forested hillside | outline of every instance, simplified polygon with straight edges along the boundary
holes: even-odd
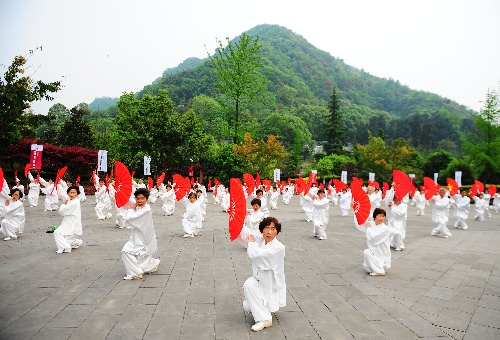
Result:
[[[459,148],[460,138],[471,129],[473,111],[460,104],[432,93],[413,90],[397,81],[376,77],[347,64],[341,59],[336,58],[308,43],[306,39],[286,28],[274,25],[260,25],[251,29],[246,33],[252,36],[259,36],[263,46],[261,52],[265,65],[262,71],[269,79],[268,87],[269,93],[263,106],[247,109],[259,120],[273,112],[286,112],[303,119],[315,138],[320,140],[325,137],[317,126],[324,120],[325,106],[334,85],[338,88],[337,92],[345,111],[345,116],[349,141],[353,143],[367,143],[369,129],[373,134],[391,140],[401,137],[408,139],[413,146],[428,150],[440,147],[456,152]],[[138,93],[139,98],[145,94],[157,94],[160,89],[167,89],[172,100],[180,110],[189,108],[193,98],[202,94],[216,99],[219,95],[214,85],[213,69],[208,61],[190,58],[176,68],[166,70],[161,77]]]

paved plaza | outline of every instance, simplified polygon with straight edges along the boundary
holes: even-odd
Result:
[[[282,231],[277,237],[286,247],[285,269],[287,286],[287,306],[273,315],[273,326],[257,333],[250,330],[254,318],[242,310],[242,284],[252,274],[251,265],[241,244],[228,241],[227,217],[209,194],[206,219],[200,237],[183,239],[181,227],[182,204],[178,203],[174,216],[163,217],[160,201],[152,206],[159,251],[155,256],[161,258],[161,265],[156,273],[144,276],[144,280],[124,281],[125,270],[121,260],[121,249],[128,239],[130,230],[114,228],[114,220],[97,221],[94,210],[95,198],[91,196],[82,204],[83,246],[68,254],[57,254],[52,234],[45,233],[53,225],[59,225],[62,219],[57,212],[43,212],[43,196],[38,207],[30,208],[25,201],[27,222],[24,234],[15,241],[0,241],[0,339],[264,339],[500,339],[500,215],[494,214],[484,222],[472,221],[474,209],[472,205],[467,231],[452,229],[454,218],[450,211],[451,239],[430,236],[432,227],[430,206],[426,208],[426,216],[416,216],[416,207],[409,207],[405,252],[392,252],[392,266],[385,277],[371,277],[362,269],[363,251],[366,247],[365,235],[355,229],[351,210],[349,217],[341,217],[339,208],[331,205],[327,240],[321,241],[313,237],[311,223],[306,222],[295,195],[287,207],[280,200],[277,210],[270,213],[282,223]]]

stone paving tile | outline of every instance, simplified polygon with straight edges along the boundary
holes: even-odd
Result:
[[[35,334],[31,339],[34,340],[65,340],[71,338],[76,329],[77,328],[51,328],[45,327]]]
[[[111,331],[118,320],[120,316],[116,315],[105,315],[93,313],[82,323],[80,327],[73,332],[70,338],[71,340],[82,339],[82,340],[89,339],[105,339]]]
[[[498,310],[491,309],[480,307],[478,307],[475,312],[472,318],[472,322],[478,324],[490,327],[500,328],[500,311]]]
[[[338,320],[334,322],[322,323],[313,323],[312,325],[314,329],[318,335],[321,340],[350,340],[354,339],[353,335],[347,331],[347,330]]]
[[[76,328],[80,326],[92,312],[96,307],[96,305],[68,305],[64,310],[59,313],[56,317],[49,322],[47,326],[56,328],[59,327],[72,327]]]
[[[435,324],[441,326],[452,329],[460,331],[465,332],[472,318],[473,314],[455,310],[450,309],[446,308],[436,317]]]
[[[277,313],[276,318],[287,339],[293,337],[297,338],[304,337],[316,337],[317,333],[316,332],[307,318],[303,313],[297,312],[284,312],[282,313]]]
[[[471,323],[463,339],[466,340],[475,340],[479,339],[484,340],[496,340],[500,339],[500,328],[495,328],[473,323]]]
[[[393,318],[392,320],[378,321],[373,322],[376,327],[386,336],[390,339],[419,339],[419,337],[408,329],[395,320]]]

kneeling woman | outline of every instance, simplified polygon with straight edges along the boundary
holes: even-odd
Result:
[[[261,236],[248,235],[247,240],[248,244],[247,253],[252,263],[252,269],[253,275],[245,281],[243,288],[245,299],[243,303],[243,309],[248,312],[251,312],[256,323],[250,328],[256,332],[272,326],[272,317],[271,313],[275,312],[286,305],[286,286],[284,268],[285,246],[275,238],[281,230],[281,225],[278,220],[272,217],[267,217],[262,220],[259,225]]]
[[[23,193],[19,189],[15,188],[16,189],[12,189],[11,196],[7,198],[4,202],[4,215],[1,221],[0,233],[4,233],[7,237],[3,241],[16,240],[18,236],[22,234],[24,230],[25,220],[25,213],[23,203],[20,199],[23,197]]]
[[[59,213],[63,218],[61,224],[54,232],[54,238],[56,243],[57,249],[56,253],[69,253],[73,249],[79,248],[84,243],[80,238],[82,234],[81,207],[80,208],[79,189],[77,186],[70,186],[67,190],[69,200],[67,200],[59,207]]]

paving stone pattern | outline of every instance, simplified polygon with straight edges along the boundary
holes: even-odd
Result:
[[[128,239],[130,231],[114,228],[114,220],[97,221],[94,210],[94,196],[81,205],[84,229],[83,247],[67,254],[57,254],[52,234],[45,233],[53,225],[58,225],[62,219],[57,212],[43,212],[43,196],[38,207],[30,208],[25,201],[27,222],[24,234],[15,241],[0,241],[0,339],[326,339],[500,339],[500,215],[494,214],[484,222],[469,220],[469,231],[458,230],[452,227],[453,219],[451,212],[449,225],[453,235],[450,239],[430,236],[433,225],[429,206],[425,216],[416,216],[416,209],[410,206],[404,252],[393,252],[392,266],[385,277],[371,277],[362,269],[363,251],[366,246],[365,235],[354,228],[352,213],[347,217],[341,217],[339,207],[330,206],[330,223],[327,229],[328,240],[320,241],[312,236],[312,226],[300,211],[297,195],[287,207],[279,202],[278,209],[270,213],[282,222],[283,230],[278,237],[286,247],[287,306],[273,315],[273,326],[255,334],[250,329],[254,319],[242,310],[242,284],[251,274],[250,263],[241,244],[229,241],[226,215],[209,195],[206,220],[200,237],[182,239],[181,216],[184,207],[178,202],[174,216],[163,217],[160,202],[152,205],[159,250],[156,256],[162,261],[158,271],[136,281],[123,281],[124,269],[121,259],[121,249]]]

